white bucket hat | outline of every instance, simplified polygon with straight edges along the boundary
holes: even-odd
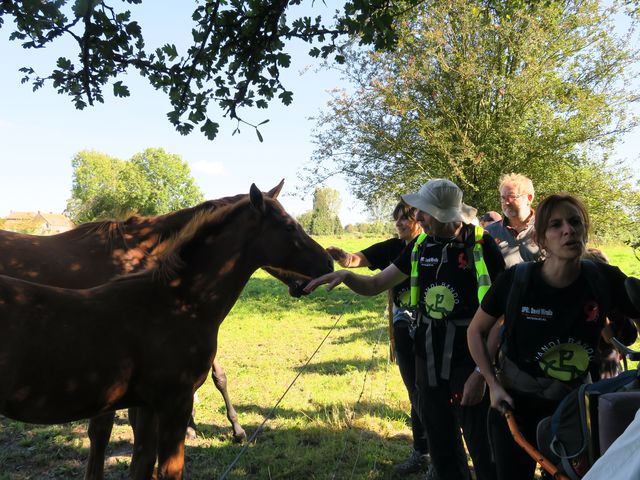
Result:
[[[435,218],[442,223],[459,222],[470,223],[476,217],[477,209],[467,205],[462,202],[463,192],[456,184],[446,179],[433,179],[422,185],[418,192],[406,194],[401,196],[402,200],[409,205],[427,213]]]

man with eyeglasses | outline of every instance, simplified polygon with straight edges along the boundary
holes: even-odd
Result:
[[[486,226],[486,230],[496,241],[503,255],[507,268],[524,261],[535,261],[541,258],[541,251],[533,239],[534,227],[534,210],[531,206],[534,196],[534,188],[531,180],[524,175],[513,173],[502,175],[499,184],[500,202],[504,216],[503,220]]]

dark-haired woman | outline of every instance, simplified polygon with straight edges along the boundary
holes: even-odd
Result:
[[[489,387],[492,409],[489,415],[489,428],[499,480],[525,480],[534,478],[535,462],[515,443],[501,414],[505,401],[512,407],[518,424],[527,440],[535,445],[535,430],[539,421],[553,412],[564,395],[581,383],[589,382],[589,371],[597,360],[597,346],[608,313],[616,310],[632,318],[638,318],[640,313],[635,310],[625,292],[624,285],[625,275],[616,267],[600,263],[590,265],[597,270],[589,272],[581,260],[585,250],[589,226],[588,214],[584,206],[577,198],[566,194],[549,196],[538,205],[535,221],[535,239],[545,256],[545,261],[533,264],[526,290],[519,294],[517,309],[508,304],[516,267],[510,268],[493,284],[484,298],[467,331],[470,352]],[[503,342],[500,355],[498,376],[494,370],[486,345],[486,337],[498,318],[506,313]],[[605,289],[611,294],[605,297],[602,293]],[[599,288],[592,288],[596,281]]]

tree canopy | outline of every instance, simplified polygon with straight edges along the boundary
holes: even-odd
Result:
[[[110,85],[115,96],[126,97],[131,94],[123,78],[126,72],[132,70],[147,78],[151,86],[168,94],[172,109],[168,114],[169,120],[181,134],[188,134],[197,126],[210,140],[217,136],[219,121],[209,113],[209,103],[217,104],[227,116],[241,122],[240,110],[244,107],[266,108],[275,97],[288,106],[294,95],[280,80],[280,70],[290,66],[291,55],[286,51],[286,40],[297,39],[313,44],[308,53],[314,57],[330,58],[343,63],[342,47],[350,36],[356,36],[360,44],[382,49],[393,47],[397,39],[394,20],[421,0],[362,0],[346,1],[332,19],[295,14],[304,0],[197,0],[193,2],[192,44],[182,53],[174,44],[146,47],[142,26],[129,6],[139,4],[142,0],[104,0],[4,1],[0,3],[0,28],[8,17],[14,21],[10,39],[20,41],[27,50],[45,48],[65,37],[72,38],[77,45],[76,51],[59,58],[54,71],[40,73],[29,67],[22,68],[23,82],[30,82],[36,90],[48,83],[60,93],[69,95],[78,109],[104,101],[104,88]],[[185,2],[176,2],[176,8],[185,8]]]
[[[563,189],[583,195],[593,213],[598,234],[611,233],[614,227],[628,229],[634,220],[630,206],[638,203],[638,190],[629,182],[630,173],[608,160],[613,143],[638,123],[628,107],[639,99],[628,87],[630,67],[638,60],[629,38],[613,34],[614,8],[603,8],[598,0],[529,2],[517,1],[451,0],[446,3],[428,0],[399,23],[397,50],[391,53],[351,51],[343,71],[355,87],[354,92],[338,91],[328,109],[318,119],[314,160],[306,175],[313,185],[336,173],[348,177],[355,196],[369,203],[384,192],[393,195],[413,190],[430,178],[448,177],[464,188],[466,201],[482,211],[498,210],[497,184],[501,173],[521,172],[533,179],[539,196]]]
[[[93,151],[81,151],[72,159],[73,173],[72,196],[68,202],[66,211],[74,222],[78,223],[109,218],[120,218],[133,213],[144,215],[157,215],[192,206],[203,201],[203,195],[193,179],[187,163],[181,160],[180,156],[168,153],[161,149],[150,148],[126,161]]]

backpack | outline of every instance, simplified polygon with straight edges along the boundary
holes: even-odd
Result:
[[[606,379],[590,384],[584,384],[565,397],[556,409],[553,415],[540,421],[537,428],[537,439],[538,447],[543,455],[557,466],[572,480],[580,479],[600,455],[598,415],[598,401],[600,396],[617,392],[636,392],[632,396],[625,398],[624,403],[631,403],[634,408],[640,407],[640,370],[629,370],[614,378]]]

